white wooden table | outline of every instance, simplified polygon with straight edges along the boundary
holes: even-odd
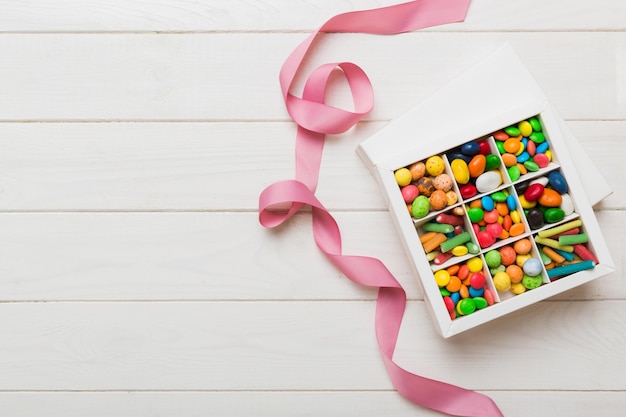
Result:
[[[267,231],[256,222],[258,192],[274,181],[292,178],[295,128],[284,109],[277,79],[283,60],[300,41],[334,14],[396,3],[390,0],[204,0],[123,1],[119,0],[0,0],[0,416],[320,416],[438,416],[410,403],[392,389],[374,338],[375,291],[352,284],[330,265],[312,242],[309,216],[303,213],[280,231]],[[395,360],[412,371],[492,395],[507,416],[622,416],[626,400],[626,279],[622,261],[626,251],[626,210],[624,159],[626,123],[626,3],[618,0],[529,0],[523,1],[473,0],[466,22],[390,37],[349,34],[323,35],[307,64],[352,60],[363,67],[373,81],[377,107],[356,129],[327,141],[318,195],[341,223],[345,252],[380,257],[406,288],[410,299]],[[617,265],[616,273],[447,341],[437,336],[374,179],[353,151],[356,145],[502,43],[512,45],[615,190],[597,209],[599,220]],[[347,103],[342,86],[329,99],[337,104]]]

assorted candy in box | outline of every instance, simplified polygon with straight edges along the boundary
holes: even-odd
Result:
[[[513,297],[518,297],[580,271],[595,268],[599,261],[588,244],[589,240],[569,192],[568,182],[561,171],[556,152],[551,149],[549,135],[544,130],[539,116],[534,116],[477,139],[395,170],[394,175],[400,193],[415,227],[421,246],[441,295],[441,300],[452,319],[474,314]]]

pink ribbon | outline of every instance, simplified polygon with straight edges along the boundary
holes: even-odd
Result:
[[[269,186],[261,193],[259,203],[259,222],[266,227],[278,227],[306,205],[312,207],[312,225],[315,242],[332,263],[351,280],[362,285],[379,288],[376,308],[375,325],[377,339],[388,374],[396,390],[416,404],[451,415],[471,417],[497,417],[503,414],[490,398],[482,394],[408,372],[392,360],[406,304],[406,292],[380,260],[369,257],[342,255],[340,231],[335,220],[314,195],[317,184],[325,134],[343,133],[353,126],[373,108],[373,91],[370,81],[361,68],[350,62],[323,64],[311,73],[305,84],[301,99],[290,92],[295,76],[315,38],[321,32],[354,32],[374,34],[394,34],[464,20],[470,0],[419,0],[382,8],[341,14],[332,18],[300,44],[287,59],[280,72],[280,84],[288,112],[298,126],[296,142],[296,179],[278,182]],[[325,104],[324,99],[330,75],[337,69],[341,70],[348,84],[354,101],[354,111],[348,111]],[[289,206],[287,210],[277,208]]]

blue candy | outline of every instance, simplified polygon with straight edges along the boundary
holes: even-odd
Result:
[[[495,207],[495,203],[493,199],[489,196],[485,196],[481,198],[481,204],[484,211],[492,211]]]
[[[472,156],[477,155],[480,151],[480,145],[476,142],[468,142],[461,147],[461,152],[465,155]]]
[[[568,189],[568,185],[565,179],[562,174],[558,171],[552,171],[548,176],[549,183],[551,187],[561,195],[567,193]]]
[[[512,195],[508,195],[506,201],[507,206],[510,211],[516,210],[517,204],[515,197]]]

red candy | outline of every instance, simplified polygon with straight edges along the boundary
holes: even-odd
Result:
[[[544,154],[536,154],[533,159],[539,168],[545,168],[549,166],[550,160],[548,156]],[[530,140],[529,143],[531,142]]]
[[[524,198],[529,202],[538,200],[542,195],[544,191],[544,187],[543,185],[539,183],[534,183],[536,184],[531,184],[524,193]]]
[[[492,153],[488,142],[486,141],[480,141],[479,143],[478,141],[479,149],[479,153],[486,156]]]
[[[492,236],[493,236],[495,243],[495,239],[499,237],[502,233],[503,229],[502,225],[496,222],[497,223],[491,223],[486,226],[484,230]]]
[[[490,246],[495,243],[496,239],[494,236],[485,230],[478,232],[476,236],[478,243],[482,249]]]
[[[478,272],[473,274],[472,274],[470,278],[470,284],[472,288],[476,289],[480,289],[484,287],[485,285],[485,278],[483,273]]]
[[[463,199],[468,199],[476,195],[477,191],[476,187],[470,184],[466,184],[461,187],[459,191]]]

